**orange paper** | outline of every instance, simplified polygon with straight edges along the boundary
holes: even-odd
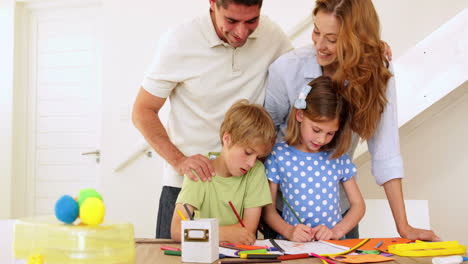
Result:
[[[359,248],[359,250],[378,250],[387,252],[388,248],[389,245],[398,244],[402,244],[409,243],[411,240],[403,238],[371,238],[370,240]],[[355,246],[364,240],[365,239],[345,239],[343,240],[324,240],[324,241],[338,245],[347,247],[351,248]],[[382,245],[377,248],[375,248],[380,241],[383,241]]]
[[[337,261],[347,263],[372,263],[390,261],[395,259],[393,258],[387,257],[380,255],[364,254],[366,255],[353,255],[333,256],[328,257],[330,258]]]

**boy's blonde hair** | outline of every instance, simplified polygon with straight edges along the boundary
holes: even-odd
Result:
[[[347,101],[339,93],[337,88],[329,77],[322,76],[315,79],[308,84],[312,88],[305,100],[307,106],[303,109],[304,116],[315,122],[331,121],[338,118],[339,124],[339,129],[335,134],[331,142],[326,145],[321,147],[320,151],[328,151],[334,149],[333,155],[329,156],[333,159],[340,157],[348,151],[352,142],[352,132],[350,122],[350,116]],[[297,109],[293,106],[290,112],[286,132],[284,139],[290,145],[302,144],[302,136],[300,130],[301,123],[296,119],[296,115]]]
[[[250,104],[248,100],[242,99],[233,104],[226,113],[220,128],[220,138],[222,143],[225,132],[231,135],[231,145],[238,144],[245,145],[252,144],[254,140],[260,139],[262,143],[266,146],[268,153],[270,152],[275,142],[276,137],[275,128],[272,118],[270,116],[263,106],[256,104]]]

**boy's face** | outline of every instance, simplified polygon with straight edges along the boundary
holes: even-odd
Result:
[[[247,144],[231,144],[230,134],[226,133],[223,137],[223,147],[224,159],[228,171],[231,176],[242,176],[250,170],[254,166],[257,159],[265,156],[268,150],[267,147],[261,139],[254,139]]]

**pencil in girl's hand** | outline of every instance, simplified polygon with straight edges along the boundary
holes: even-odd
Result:
[[[285,197],[284,196],[282,197],[285,202],[291,211],[291,212],[296,218],[300,224],[304,224],[303,223],[299,218],[298,216],[289,203]]]
[[[229,203],[233,211],[238,219],[240,224],[241,224],[241,226],[245,228],[245,226],[242,220],[236,210],[231,201],[229,201]]]

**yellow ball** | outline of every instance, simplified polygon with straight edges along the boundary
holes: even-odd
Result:
[[[80,217],[82,222],[88,225],[99,225],[103,221],[105,213],[105,208],[104,203],[100,199],[93,197],[89,197],[81,204],[80,209]]]

